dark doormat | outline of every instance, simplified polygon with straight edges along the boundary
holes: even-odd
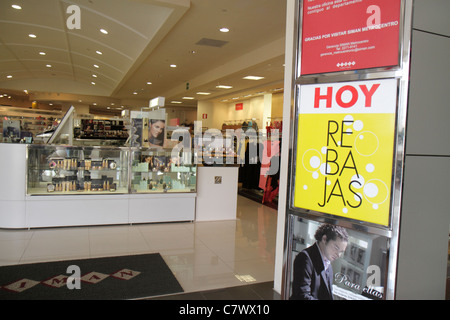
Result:
[[[134,255],[114,257],[74,260],[7,266],[0,267],[0,300],[107,300],[134,299],[183,292],[182,288],[161,256],[157,254]]]

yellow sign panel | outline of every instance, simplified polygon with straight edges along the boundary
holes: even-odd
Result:
[[[397,95],[397,81],[393,79],[325,84],[304,85],[300,89],[300,102],[295,173],[294,207],[301,208],[385,226],[389,224],[394,144]]]

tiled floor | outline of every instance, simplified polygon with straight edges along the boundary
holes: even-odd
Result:
[[[277,212],[273,209],[238,195],[237,219],[229,221],[195,222],[110,226],[17,230],[0,230],[0,265],[7,265],[62,260],[159,252],[173,272],[186,293],[195,293],[205,298],[221,293],[226,295],[232,292],[246,292],[252,294],[258,289],[265,288],[260,295],[266,297],[272,292],[267,292],[267,286],[271,287],[273,279]],[[234,288],[252,284],[261,284],[258,286],[250,286]],[[223,292],[223,288],[231,288]]]

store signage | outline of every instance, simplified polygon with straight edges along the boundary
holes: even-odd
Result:
[[[239,103],[235,105],[235,109],[236,111],[241,110],[243,110],[243,103]]]
[[[396,66],[399,60],[399,35],[401,0],[303,0],[302,54],[301,74],[303,75],[381,67]]]
[[[298,123],[295,178],[294,207],[301,208],[385,226],[389,226],[391,186],[395,131],[397,96],[397,80],[393,79],[304,85],[300,86],[299,116]]]

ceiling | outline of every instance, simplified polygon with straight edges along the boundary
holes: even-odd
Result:
[[[284,48],[286,1],[274,0],[1,0],[0,5],[0,91],[26,92],[33,101],[78,102],[100,106],[118,105],[140,107],[147,106],[150,99],[160,96],[165,97],[167,106],[196,106],[198,100],[221,100],[236,97],[240,99],[247,95],[283,87],[284,67]],[[265,77],[259,81],[242,79],[248,75]],[[230,85],[232,89],[218,89],[217,85]],[[221,27],[229,27],[229,32],[220,32]],[[19,5],[22,9],[15,9],[12,5]],[[199,95],[205,91],[208,95]]]

